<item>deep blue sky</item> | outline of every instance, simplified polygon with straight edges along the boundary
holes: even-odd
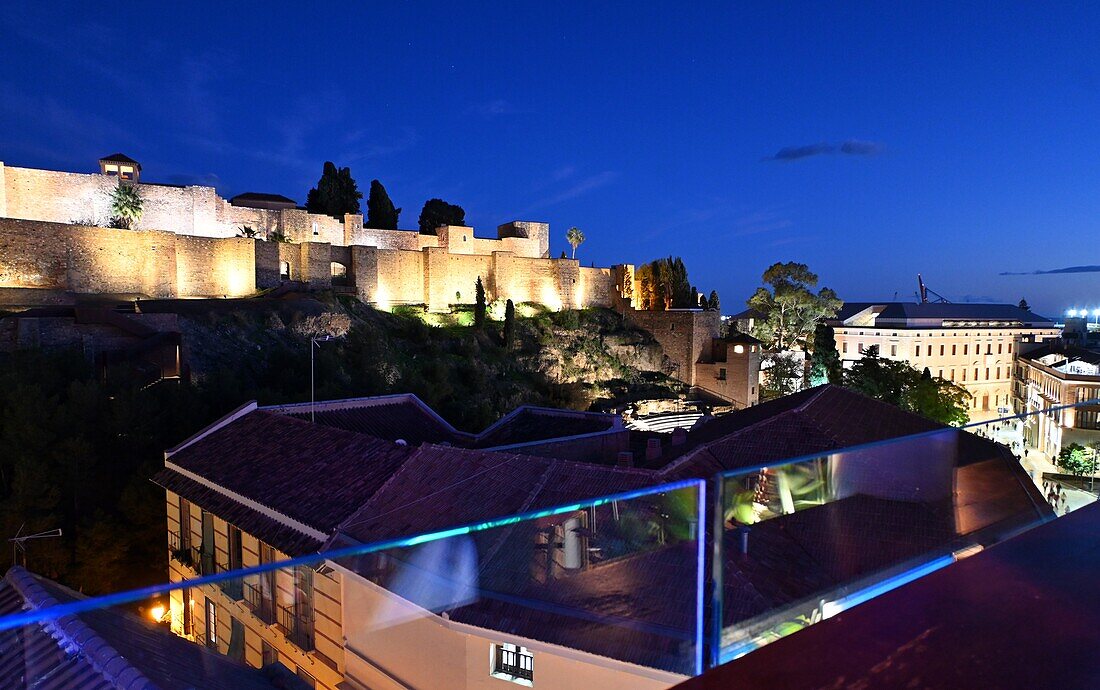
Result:
[[[679,253],[700,289],[719,289],[726,313],[738,310],[774,260],[802,260],[847,299],[911,298],[919,270],[929,285],[953,300],[1027,300],[1049,314],[1071,306],[1100,306],[1100,274],[999,276],[1100,262],[1096,249],[1100,215],[1100,5],[932,3],[622,3],[616,8],[527,2],[460,7],[458,3],[347,3],[355,9],[308,8],[305,3],[183,3],[8,3],[0,16],[0,157],[7,164],[92,171],[98,156],[121,150],[142,162],[147,180],[214,184],[225,196],[248,190],[283,193],[302,202],[326,158],[351,167],[363,190],[377,176],[403,211],[401,227],[414,227],[423,200],[436,195],[463,206],[480,235],[513,218],[549,221],[554,254],[566,248],[564,230],[576,224],[588,234],[578,258],[601,265]]]

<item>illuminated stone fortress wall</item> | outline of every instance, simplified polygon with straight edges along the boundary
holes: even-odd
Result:
[[[0,161],[0,303],[28,305],[72,300],[72,294],[123,294],[159,297],[245,296],[291,279],[321,290],[343,282],[364,301],[385,307],[401,304],[424,304],[434,311],[474,301],[474,284],[480,276],[490,299],[540,302],[557,309],[616,305],[612,269],[580,267],[578,260],[549,258],[549,225],[519,220],[499,226],[496,238],[475,237],[472,227],[441,227],[434,236],[413,231],[364,228],[362,215],[347,215],[342,219],[310,213],[290,203],[273,208],[222,199],[212,187],[157,184],[134,180],[143,198],[143,214],[132,230],[105,228],[110,217],[110,194],[119,181],[115,175],[64,172],[6,166]],[[244,225],[265,236],[276,231],[291,240],[287,243],[236,237]]]

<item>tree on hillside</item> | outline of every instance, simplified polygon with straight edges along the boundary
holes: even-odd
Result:
[[[437,198],[433,198],[425,202],[419,218],[419,230],[421,234],[435,235],[438,227],[448,225],[461,226],[465,225],[465,213],[463,208],[449,203]]]
[[[586,239],[583,231],[576,227],[570,227],[566,234],[566,238],[572,249],[572,254],[571,258],[575,259],[576,250]]]
[[[475,328],[480,330],[484,327],[486,315],[486,296],[483,284],[479,275],[475,284],[475,301],[474,322]]]
[[[375,179],[371,182],[367,204],[366,227],[380,229],[398,229],[399,215],[402,209],[395,208],[386,190],[379,180]]]
[[[512,300],[508,299],[506,303],[504,321],[502,335],[502,343],[505,348],[511,348],[514,340],[515,328],[515,308]]]
[[[815,386],[830,383],[840,384],[842,380],[842,369],[840,357],[836,347],[835,336],[833,328],[823,323],[819,323],[816,328],[813,341],[814,343],[811,361],[809,384]]]
[[[316,187],[312,188],[307,195],[306,208],[311,213],[329,215],[341,220],[345,214],[360,214],[360,200],[363,196],[351,175],[348,167],[338,168],[330,161],[325,161],[323,171]]]
[[[653,261],[640,267],[637,272],[640,288],[639,300],[642,309],[653,310],[663,310],[673,308],[689,308],[693,306],[691,299],[691,287],[685,265],[680,257],[670,257]]]
[[[926,369],[922,372],[905,362],[885,359],[880,356],[876,345],[866,348],[863,357],[855,362],[851,368],[843,372],[843,386],[938,422],[954,426],[960,426],[968,422],[968,412],[971,395],[963,388],[949,381],[934,376]]]
[[[140,219],[143,212],[143,199],[137,186],[125,183],[120,179],[117,186],[111,193],[111,209],[113,217],[111,221],[112,227],[131,229]]]
[[[807,349],[812,348],[812,336],[818,323],[824,319],[833,317],[843,304],[834,291],[828,288],[821,288],[816,294],[811,289],[817,286],[818,276],[809,270],[805,264],[789,262],[774,264],[765,271],[762,277],[764,283],[748,301],[748,306],[761,314],[754,327],[752,335],[763,341],[769,349],[780,351],[801,347]]]
[[[1019,308],[1026,311],[1030,311],[1030,307],[1026,300],[1027,299],[1021,299],[1018,305]]]

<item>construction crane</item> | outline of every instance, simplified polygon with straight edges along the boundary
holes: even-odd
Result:
[[[919,303],[924,304],[929,303],[929,293],[937,299],[931,300],[932,303],[949,303],[949,300],[948,300],[938,293],[928,288],[923,281],[921,274],[918,272],[918,297]]]

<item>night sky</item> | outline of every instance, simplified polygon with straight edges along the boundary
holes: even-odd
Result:
[[[739,310],[769,264],[784,259],[806,262],[846,299],[912,299],[919,270],[930,287],[955,301],[1028,301],[1047,316],[1070,307],[1100,307],[1100,272],[1004,276],[1100,263],[1100,6],[979,4],[807,3],[622,3],[615,9],[552,3],[349,3],[355,10],[329,10],[300,3],[7,3],[0,15],[0,157],[6,164],[93,172],[99,156],[121,150],[142,162],[148,181],[212,184],[225,196],[247,191],[280,192],[302,203],[326,159],[351,168],[364,191],[377,176],[403,211],[401,227],[414,228],[423,200],[437,196],[461,205],[480,235],[495,235],[495,225],[515,218],[551,222],[553,254],[565,249],[564,230],[575,224],[588,234],[577,258],[601,265],[679,254],[701,290],[719,289],[726,313]]]

